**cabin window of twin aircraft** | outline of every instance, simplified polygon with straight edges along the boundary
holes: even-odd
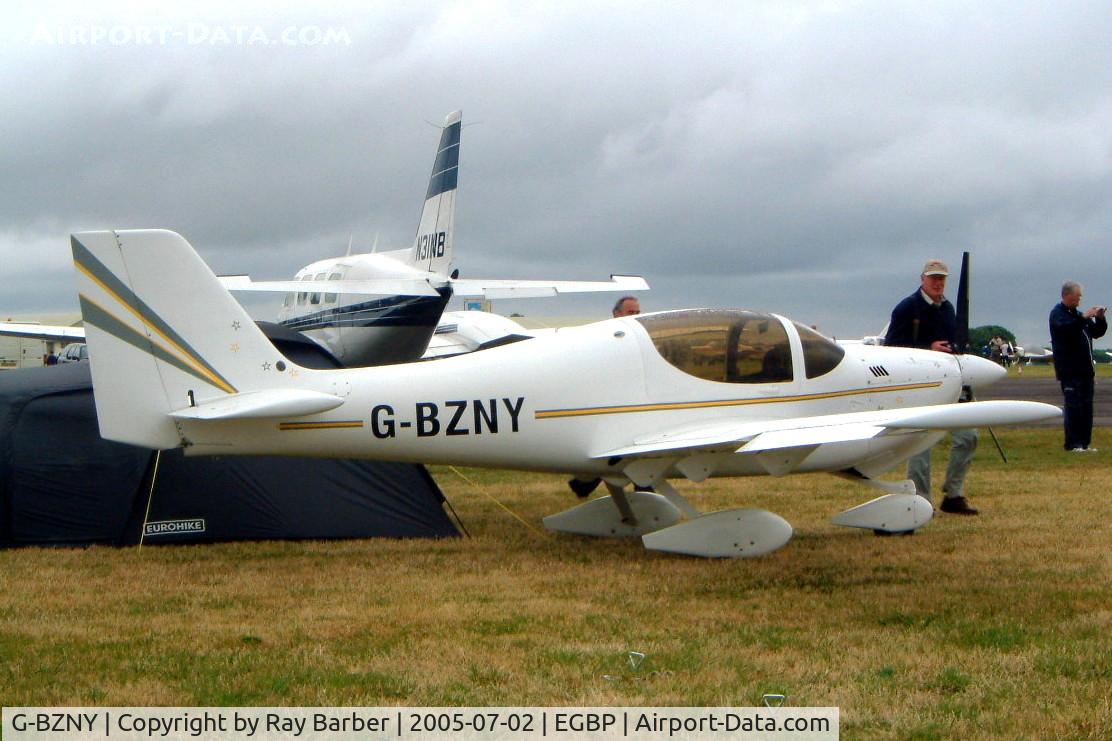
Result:
[[[295,305],[315,305],[336,303],[338,299],[338,293],[305,292],[290,292],[285,294],[283,300],[283,307],[289,307]],[[321,281],[326,279],[325,272],[314,275],[307,275],[300,278],[302,282]],[[327,276],[328,281],[342,280],[342,273],[333,273]]]

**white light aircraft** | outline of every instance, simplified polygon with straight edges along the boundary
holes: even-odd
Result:
[[[608,320],[434,362],[337,370],[299,368],[276,351],[182,236],[167,230],[86,232],[72,237],[101,435],[112,440],[161,449],[184,447],[192,455],[277,454],[459,464],[571,474],[581,479],[602,477],[611,493],[544,520],[550,529],[584,534],[641,536],[646,548],[706,556],[748,556],[771,552],[791,539],[792,527],[779,516],[763,510],[733,509],[700,515],[668,480],[820,472],[841,474],[884,491],[884,495],[835,516],[837,524],[891,532],[914,530],[929,521],[933,508],[906,482],[879,481],[874,477],[936,442],[947,429],[1032,422],[1061,414],[1054,406],[1024,401],[957,402],[963,386],[977,388],[1004,376],[1003,368],[981,358],[902,348],[840,345],[779,315],[737,310],[687,310]]]
[[[563,293],[608,291],[635,292],[648,290],[647,282],[636,276],[611,276],[611,281],[567,281],[468,279],[458,278],[458,271],[450,271],[453,256],[455,199],[457,188],[461,134],[461,114],[458,110],[445,118],[413,246],[405,249],[349,255],[321,260],[304,267],[289,281],[253,281],[247,276],[226,276],[220,279],[231,291],[285,292],[278,323],[303,333],[318,342],[347,367],[378,365],[419,359],[426,350],[451,296],[497,299],[547,297]],[[449,323],[463,328],[450,346],[460,352],[467,347],[469,334],[480,334],[499,323],[475,313],[454,318]],[[472,333],[468,332],[470,322],[484,324]]]

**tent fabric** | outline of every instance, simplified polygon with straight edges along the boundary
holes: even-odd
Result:
[[[233,456],[188,458],[178,449],[162,453],[148,515],[145,511],[150,479],[147,475],[139,493],[147,523],[143,543],[218,541],[249,539],[322,539],[384,536],[395,537],[447,536],[458,534],[443,512],[439,490],[421,465],[278,457],[243,457]],[[127,530],[127,542],[137,542],[142,522],[135,517]]]
[[[0,544],[113,542],[120,536],[128,520],[134,492],[147,467],[150,451],[105,441],[99,436],[91,395],[88,363],[80,363],[0,372]]]
[[[362,461],[248,456],[187,459],[180,450],[161,453],[148,516],[147,509],[154,455],[150,450],[103,440],[98,431],[88,363],[0,372],[0,545],[138,543],[146,519],[145,543],[269,539],[458,536],[458,532],[443,510],[443,495],[422,465]]]

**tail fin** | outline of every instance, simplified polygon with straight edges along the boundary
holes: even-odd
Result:
[[[104,438],[155,448],[169,448],[187,444],[170,414],[196,408],[261,388],[288,388],[292,367],[273,346],[181,235],[163,230],[85,232],[71,236],[74,263],[79,275],[79,295],[89,350],[99,424]]]
[[[413,264],[419,268],[446,275],[452,258],[455,198],[457,185],[462,112],[456,111],[447,116],[444,123],[429,183],[413,249]]]

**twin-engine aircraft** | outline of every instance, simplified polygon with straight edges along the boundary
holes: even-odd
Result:
[[[964,386],[977,389],[1005,375],[1002,368],[982,358],[911,349],[856,345],[843,347],[779,315],[744,310],[685,310],[613,319],[433,362],[338,370],[312,370],[296,366],[276,351],[183,237],[167,230],[86,232],[72,236],[101,434],[108,439],[159,449],[184,447],[189,455],[268,454],[366,458],[557,472],[606,482],[611,493],[544,520],[552,530],[584,534],[641,536],[647,548],[704,556],[753,556],[773,551],[789,541],[793,528],[781,517],[763,510],[737,509],[701,514],[670,485],[670,479],[831,472],[880,488],[884,495],[835,516],[837,524],[889,532],[915,530],[932,518],[932,507],[906,482],[882,482],[873,478],[936,442],[947,429],[1034,422],[1061,414],[1051,405],[1022,401],[957,402]]]
[[[647,282],[637,276],[612,276],[610,281],[557,281],[460,278],[451,268],[453,255],[455,199],[458,183],[462,112],[449,113],[444,122],[413,246],[404,249],[349,255],[317,261],[299,270],[292,281],[253,281],[247,276],[227,276],[220,279],[230,291],[285,292],[278,323],[311,337],[348,368],[417,360],[425,353],[451,296],[484,297],[489,299],[545,297],[565,293],[616,291],[629,293],[648,290]],[[489,326],[498,326],[498,319],[476,314],[459,315],[447,322],[457,328],[448,334],[460,337],[446,349],[441,341],[435,354],[466,350],[468,334],[482,335]],[[472,323],[478,324],[470,334],[467,330]]]
[[[277,323],[312,338],[346,368],[388,364],[471,351],[485,342],[523,333],[525,329],[508,319],[484,312],[454,312],[445,318],[444,311],[452,296],[509,299],[547,297],[565,293],[649,291],[649,286],[642,277],[614,275],[609,281],[577,281],[493,279],[462,279],[451,266],[453,260],[455,200],[458,184],[462,115],[458,110],[445,117],[413,245],[403,249],[348,255],[316,261],[300,269],[291,281],[252,281],[248,275],[222,276],[219,280],[232,291],[286,293]],[[84,328],[0,323],[0,334],[63,342],[84,341]]]

